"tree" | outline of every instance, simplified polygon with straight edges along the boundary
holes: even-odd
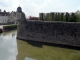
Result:
[[[66,22],[70,21],[69,20],[69,14],[70,13],[66,12]]]
[[[63,21],[63,19],[64,13],[61,13],[61,21]]]
[[[39,20],[45,21],[43,20],[45,20],[45,14],[43,13],[39,13]]]
[[[78,22],[80,22],[80,11],[78,9],[75,13],[76,17]]]
[[[53,21],[54,21],[54,12],[51,12],[50,15],[50,20]]]
[[[70,22],[77,22],[77,15],[76,17],[75,13],[72,13],[70,17],[69,23]]]

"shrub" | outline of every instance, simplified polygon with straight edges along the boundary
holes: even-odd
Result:
[[[17,29],[17,25],[6,25],[8,26],[3,26],[3,29],[4,31],[11,30]]]

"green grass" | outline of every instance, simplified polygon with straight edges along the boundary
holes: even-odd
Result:
[[[38,60],[80,60],[80,51],[76,50],[69,49],[65,48],[56,47],[52,46],[42,45],[42,47],[39,47],[33,46],[30,44],[24,41],[18,40],[17,39],[18,53],[17,60],[24,60],[26,56],[27,57],[32,58]],[[36,43],[35,42],[35,44],[36,44]],[[38,44],[38,43],[37,42],[37,44]]]
[[[11,24],[13,25],[9,25],[3,26],[3,30],[6,31],[17,29],[17,25],[15,24]]]

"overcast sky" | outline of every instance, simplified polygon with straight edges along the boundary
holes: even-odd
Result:
[[[48,13],[49,12],[74,12],[78,10],[80,10],[80,0],[0,0],[0,10],[1,8],[3,12],[4,8],[6,11],[11,11],[9,12],[13,11],[17,11],[16,10],[19,5],[22,7],[23,12],[25,12],[26,16],[31,16],[29,15],[34,16],[38,16],[40,12]]]

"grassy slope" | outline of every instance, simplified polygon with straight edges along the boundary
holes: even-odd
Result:
[[[19,40],[17,40],[18,48],[18,53],[17,60],[24,60],[25,57],[27,57],[39,60],[80,60],[80,51],[76,50],[69,49],[65,48],[61,48],[52,46],[49,46],[43,45],[42,48],[34,46],[31,45],[26,42]]]

